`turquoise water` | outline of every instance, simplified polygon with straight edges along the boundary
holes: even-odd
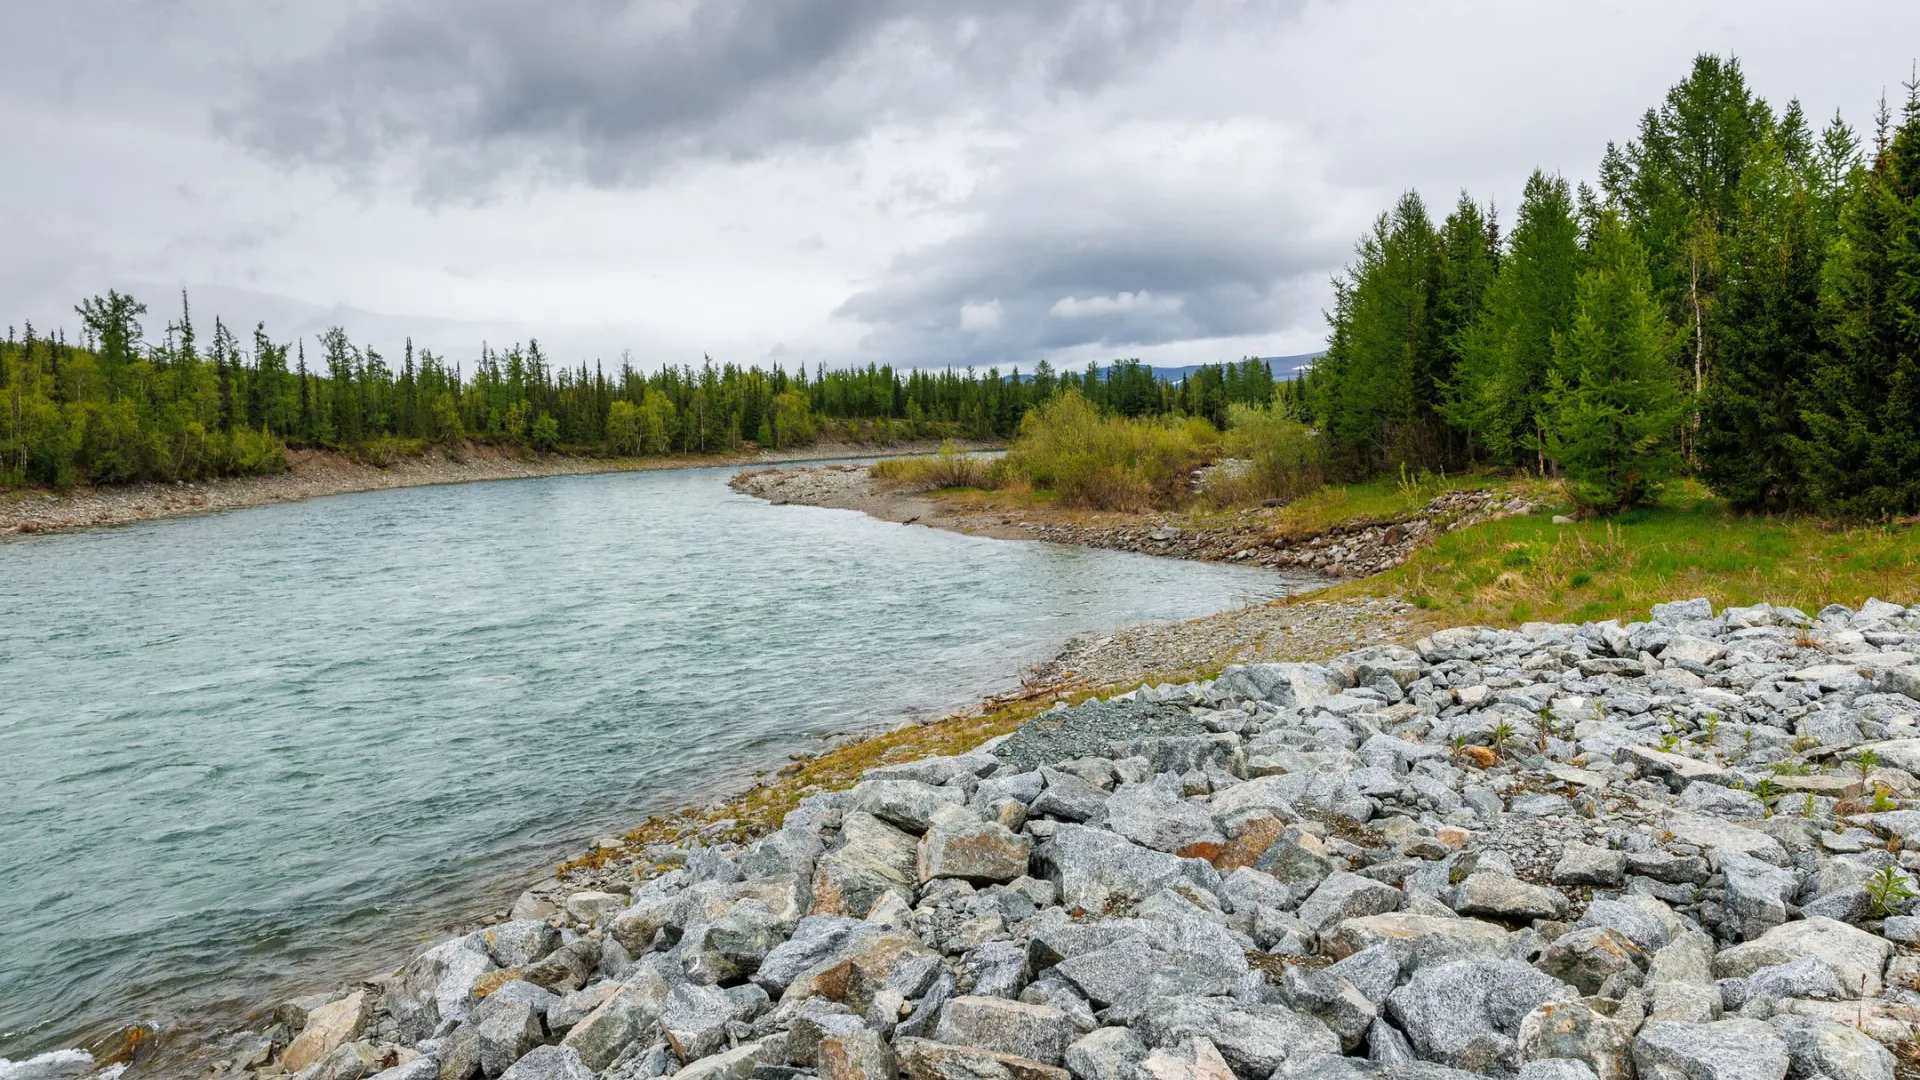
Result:
[[[121,528],[0,543],[0,1058],[71,1045],[128,1022],[198,1025],[316,986],[386,970],[447,921],[488,911],[586,839],[659,808],[711,797],[823,734],[945,712],[1003,688],[1074,634],[1127,622],[1194,616],[1285,592],[1289,581],[1271,572],[972,537],[883,523],[852,512],[768,505],[727,490],[727,470],[684,470],[374,492]]]

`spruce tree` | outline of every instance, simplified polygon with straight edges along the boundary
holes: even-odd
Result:
[[[1571,189],[1565,180],[1536,170],[1527,182],[1508,251],[1500,261],[1498,273],[1484,294],[1484,309],[1456,343],[1460,358],[1448,389],[1445,415],[1499,461],[1542,467],[1545,377],[1552,361],[1554,335],[1570,326],[1580,255]]]
[[[1911,84],[1903,121],[1890,135],[1877,138],[1874,162],[1861,178],[1841,218],[1841,237],[1833,247],[1823,275],[1822,311],[1827,327],[1827,345],[1812,359],[1801,415],[1806,434],[1790,441],[1800,460],[1810,501],[1823,510],[1848,517],[1871,518],[1920,510],[1920,87]]]
[[[1808,357],[1820,348],[1819,288],[1827,238],[1822,221],[1822,181],[1795,107],[1790,109],[1777,136],[1766,141],[1747,163],[1722,258],[1721,316],[1717,321],[1716,377],[1705,392],[1695,450],[1702,473],[1714,490],[1738,508],[1781,512],[1799,506],[1804,494],[1794,439],[1805,434],[1799,415]]]
[[[1337,465],[1358,476],[1400,463],[1441,464],[1445,449],[1444,426],[1434,411],[1431,384],[1445,365],[1434,304],[1440,265],[1440,244],[1424,205],[1417,194],[1409,191],[1358,245],[1356,261],[1335,284],[1335,307],[1329,316],[1332,332],[1327,355],[1315,364],[1314,412],[1339,461]]]
[[[1464,190],[1457,204],[1440,229],[1440,265],[1434,316],[1442,345],[1443,366],[1433,372],[1433,378],[1422,389],[1428,401],[1439,401],[1460,359],[1460,346],[1467,330],[1478,316],[1498,268],[1499,237],[1497,221],[1493,208],[1481,209]]]
[[[1548,449],[1563,470],[1576,503],[1590,510],[1610,511],[1650,501],[1678,463],[1677,435],[1683,409],[1671,362],[1674,334],[1656,301],[1645,255],[1615,212],[1605,212],[1596,223],[1588,267],[1579,275],[1575,316],[1570,330],[1556,339],[1546,404],[1551,418],[1546,440]]]

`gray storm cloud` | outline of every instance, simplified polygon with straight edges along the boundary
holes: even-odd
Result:
[[[1324,0],[1069,0],[1044,5],[1010,0],[549,0],[541,5],[497,0],[25,0],[0,11],[11,49],[0,71],[1,306],[6,321],[69,326],[79,295],[130,287],[163,311],[186,286],[240,326],[258,317],[302,334],[335,314],[390,351],[408,328],[455,355],[534,332],[580,359],[691,360],[1004,365],[1138,355],[1179,363],[1318,347],[1329,286],[1372,216],[1411,186],[1442,214],[1462,188],[1509,209],[1533,166],[1589,178],[1607,140],[1624,138],[1698,51],[1737,52],[1763,94],[1870,126],[1873,99],[1908,72],[1920,8],[1897,0],[1862,0],[1850,24],[1811,24],[1790,0],[1754,0],[1735,9],[1707,0],[1624,0],[1606,13],[1513,0],[1328,2]]]
[[[1163,43],[1177,39],[1185,5],[1167,0],[1089,0],[1038,5],[1014,0],[795,0],[779,3],[725,0],[630,3],[623,0],[425,0],[385,6],[346,27],[319,53],[260,73],[243,103],[216,113],[222,130],[271,157],[362,172],[401,161],[428,193],[479,188],[530,165],[600,185],[635,182],[687,156],[757,157],[791,144],[837,144],[880,126],[1005,106],[1024,95],[1091,91],[1153,56]]]

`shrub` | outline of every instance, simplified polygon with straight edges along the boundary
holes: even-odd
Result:
[[[531,441],[537,449],[550,452],[556,449],[559,443],[560,432],[557,420],[549,414],[542,412],[537,415],[531,427]]]
[[[1264,407],[1233,404],[1228,409],[1228,429],[1222,441],[1226,456],[1248,462],[1246,469],[1233,477],[1223,477],[1209,488],[1215,501],[1224,504],[1269,500],[1292,501],[1322,488],[1325,478],[1321,445],[1317,437],[1282,404],[1277,403]]]
[[[417,439],[407,439],[389,435],[381,435],[346,448],[346,454],[360,463],[382,469],[387,468],[404,458],[420,456],[424,451],[424,443]]]
[[[1095,509],[1135,509],[1172,505],[1189,496],[1192,471],[1218,455],[1220,434],[1203,419],[1171,420],[1103,417],[1083,397],[1069,389],[1023,417],[1020,434],[1006,456],[1004,470],[1040,488],[1054,489],[1064,505]]]
[[[892,491],[917,492],[963,487],[985,488],[994,486],[994,461],[970,454],[948,439],[935,455],[893,458],[878,462],[869,467],[869,475],[884,489]]]

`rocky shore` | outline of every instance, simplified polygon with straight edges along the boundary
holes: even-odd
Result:
[[[1243,511],[1228,521],[1196,529],[1170,523],[1089,527],[1067,523],[1036,526],[1034,537],[1046,541],[1209,561],[1226,561],[1278,569],[1303,569],[1343,577],[1366,577],[1399,566],[1414,550],[1442,533],[1500,516],[1532,513],[1536,508],[1523,499],[1509,498],[1491,491],[1457,491],[1436,497],[1416,512],[1394,520],[1343,523],[1306,536],[1276,533],[1258,510]]]
[[[390,977],[283,1004],[217,1071],[262,1080],[803,1080],[1450,1080],[1464,1077],[1886,1080],[1910,1073],[1920,1002],[1920,882],[1920,608],[1727,609],[1696,600],[1659,605],[1644,622],[1440,629],[1409,646],[1371,645],[1324,662],[1235,665],[1217,678],[1058,707],[968,752],[875,767],[850,789],[812,794],[757,840],[659,844],[596,868],[590,887],[529,891],[491,923],[422,950]]]
[[[882,448],[827,443],[786,451],[709,457],[612,459],[550,454],[532,455],[472,444],[456,457],[438,448],[379,467],[338,454],[320,451],[291,451],[289,471],[277,474],[169,484],[145,483],[55,491],[0,492],[0,536],[107,526],[371,490],[546,476],[747,464],[927,452],[937,447],[931,443],[911,443]]]
[[[1199,526],[1177,515],[1134,516],[1124,521],[1093,524],[1051,520],[1043,512],[1013,513],[956,508],[923,496],[888,492],[874,483],[862,465],[746,469],[729,482],[735,490],[781,505],[808,505],[858,510],[883,519],[984,535],[1046,541],[1196,560],[1234,562],[1277,569],[1309,570],[1339,577],[1365,577],[1400,565],[1415,549],[1447,531],[1501,516],[1537,512],[1540,508],[1522,498],[1479,489],[1440,494],[1415,512],[1388,519],[1340,523],[1318,532],[1301,535],[1276,530],[1270,509],[1256,508],[1206,518]]]

